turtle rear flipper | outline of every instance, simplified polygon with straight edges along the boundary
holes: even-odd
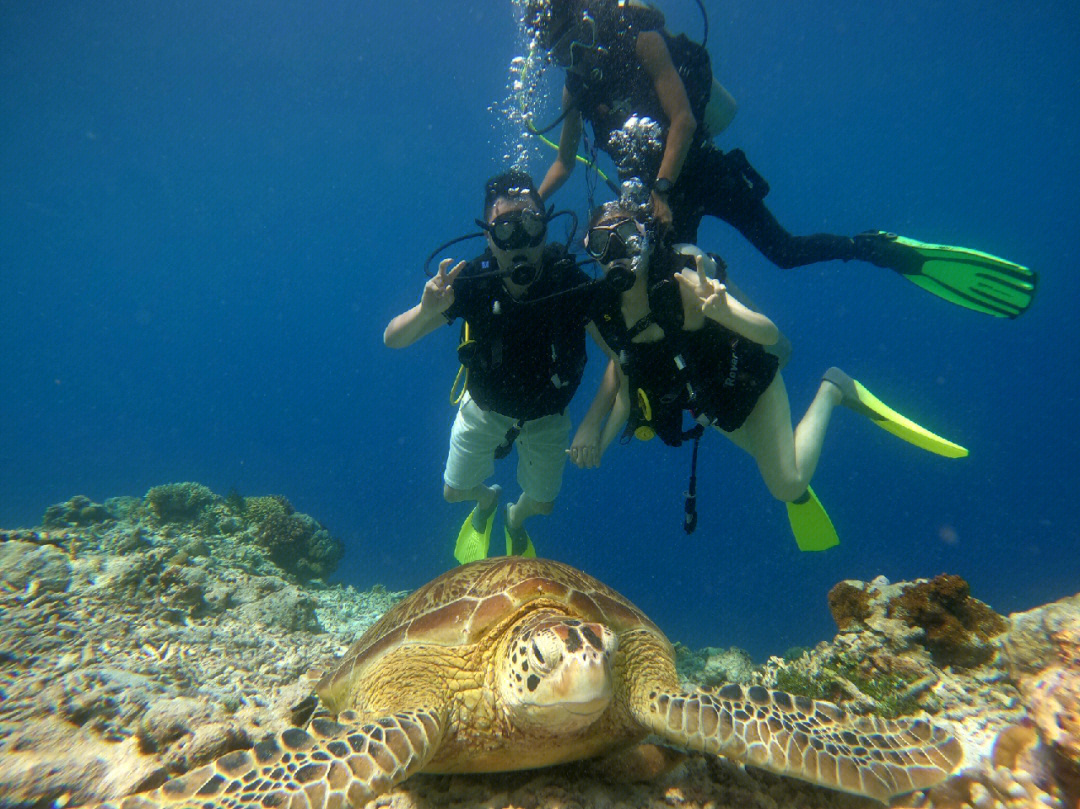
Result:
[[[651,690],[638,718],[642,724],[668,741],[698,751],[720,755],[779,774],[885,802],[898,795],[926,788],[945,780],[962,758],[962,747],[947,731],[924,720],[906,719],[892,720],[848,714],[833,704],[755,686],[747,687],[731,684],[715,692],[666,693]]]
[[[169,782],[151,793],[131,796],[117,803],[103,804],[103,808],[142,809],[191,807],[201,809],[236,809],[253,806],[296,805],[292,799],[302,790],[306,799],[305,806],[320,807],[331,805],[361,806],[422,769],[439,747],[445,727],[444,718],[427,709],[402,712],[365,724],[346,724],[323,718],[314,718],[307,731],[295,727],[266,739],[250,750],[237,750]]]

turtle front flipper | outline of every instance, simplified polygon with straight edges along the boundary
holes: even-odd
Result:
[[[833,704],[759,687],[744,687],[732,684],[714,692],[666,693],[655,689],[644,694],[635,711],[641,724],[670,742],[697,751],[728,757],[778,774],[886,802],[894,796],[929,787],[944,780],[962,759],[962,747],[947,731],[924,720],[906,719],[891,720],[848,714]]]
[[[103,809],[114,807],[121,809],[240,809],[244,807],[299,807],[317,809],[333,806],[361,806],[420,770],[437,750],[445,730],[445,718],[427,710],[405,711],[364,724],[347,724],[323,718],[313,719],[307,731],[295,727],[262,741],[251,750],[237,750],[165,784],[157,790],[102,805]]]

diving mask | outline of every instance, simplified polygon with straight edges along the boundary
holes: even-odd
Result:
[[[495,246],[502,250],[516,250],[524,248],[535,248],[544,242],[547,230],[547,218],[543,213],[528,209],[521,209],[499,215],[490,223],[477,219],[476,223],[490,235]]]
[[[608,264],[618,260],[631,258],[641,252],[641,242],[644,236],[644,229],[636,220],[629,218],[618,222],[598,225],[590,229],[586,235],[584,245],[587,253],[601,264]]]
[[[632,217],[617,222],[593,226],[588,232],[585,239],[586,252],[605,267],[604,283],[619,294],[631,289],[645,264],[649,241],[649,236],[645,227]]]
[[[553,43],[549,49],[552,59],[560,66],[564,68],[570,68],[580,64],[586,55],[598,51],[596,22],[586,11],[579,21],[569,25]]]

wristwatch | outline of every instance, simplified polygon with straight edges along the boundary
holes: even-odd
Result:
[[[668,196],[673,187],[674,183],[668,178],[661,178],[656,180],[653,186],[652,190],[659,195],[664,197]]]

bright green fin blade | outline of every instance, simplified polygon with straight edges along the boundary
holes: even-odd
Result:
[[[1027,267],[981,251],[963,247],[923,243],[906,237],[879,232],[858,235],[855,240],[863,242],[861,251],[874,263],[894,270],[925,290],[954,304],[996,317],[1016,318],[1031,305],[1037,284],[1037,274]]]
[[[831,520],[813,490],[809,486],[802,497],[795,501],[786,503],[789,521],[798,546],[801,551],[824,551],[839,544],[839,538]]]
[[[942,437],[921,426],[884,404],[865,388],[862,384],[855,379],[854,383],[858,394],[858,402],[865,407],[865,414],[876,424],[883,429],[914,445],[932,453],[951,458],[959,458],[968,456],[969,452],[966,448]]]
[[[460,564],[464,564],[486,558],[488,554],[493,523],[495,518],[495,511],[494,507],[486,520],[484,533],[477,531],[473,526],[473,511],[467,516],[460,530],[455,546],[454,554],[455,558]]]
[[[879,427],[914,445],[932,453],[951,458],[965,457],[970,453],[967,449],[932,432],[904,416],[883,403],[860,383],[836,368],[830,368],[822,378],[838,386],[842,392],[844,405],[873,421]]]
[[[518,555],[527,558],[536,558],[536,550],[530,536],[525,531],[523,547]],[[506,545],[506,556],[515,555],[515,544],[508,529],[504,529]]]

